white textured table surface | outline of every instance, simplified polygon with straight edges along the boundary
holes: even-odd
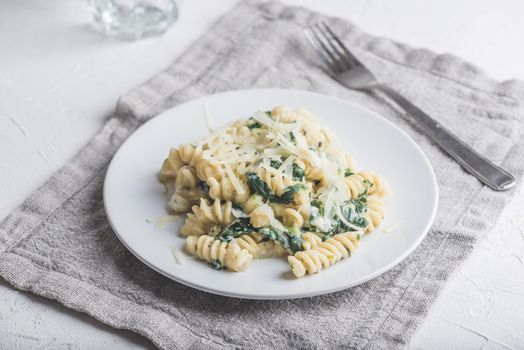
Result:
[[[193,0],[183,2],[180,21],[162,37],[136,42],[120,42],[103,38],[90,29],[83,1],[53,0],[0,1],[0,218],[4,217],[82,147],[97,131],[112,111],[118,97],[165,67],[237,1]],[[524,348],[524,209],[524,190],[517,197],[493,231],[481,239],[470,259],[454,276],[410,344],[412,349],[465,349]],[[457,1],[451,0],[420,1],[404,0],[306,0],[289,1],[285,3],[301,3],[321,11],[351,19],[367,31],[438,51],[454,53],[476,64],[498,79],[524,78],[524,48],[522,44],[524,1],[468,0]],[[120,349],[153,348],[148,341],[130,332],[114,330],[82,314],[69,310],[55,302],[16,290],[0,279],[0,349],[36,348],[57,349]]]

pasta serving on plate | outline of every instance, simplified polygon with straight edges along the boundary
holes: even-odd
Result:
[[[159,180],[172,191],[168,205],[172,212],[188,214],[180,233],[186,237],[186,249],[192,255],[209,263],[213,268],[244,272],[256,258],[286,257],[294,276],[298,277],[319,272],[342,259],[351,256],[359,244],[361,236],[374,230],[384,218],[384,203],[382,198],[389,192],[386,182],[374,172],[356,170],[351,157],[340,149],[334,133],[320,125],[317,118],[307,110],[276,107],[271,111],[255,113],[251,118],[237,121],[199,141],[171,149],[160,170]]]

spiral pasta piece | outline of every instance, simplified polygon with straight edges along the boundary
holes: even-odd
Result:
[[[196,164],[202,157],[203,152],[202,147],[198,146],[195,146],[191,144],[183,144],[179,146],[179,154],[181,159],[184,163],[188,165],[195,166]]]
[[[172,148],[169,153],[168,157],[164,161],[162,165],[161,169],[159,173],[159,178],[162,183],[166,184],[175,180],[178,172],[180,168],[184,165],[184,163],[180,156],[179,150],[175,148]]]
[[[225,255],[228,244],[212,237],[207,235],[202,235],[200,236],[191,236],[187,237],[186,242],[186,248],[188,252],[192,255],[208,262],[210,262],[213,260],[217,260],[223,263],[225,259]]]
[[[189,236],[186,240],[186,250],[192,255],[202,260],[220,267],[225,267],[233,271],[244,271],[252,264],[253,257],[248,250],[240,248],[237,243],[227,243],[213,237],[206,235],[199,236]]]
[[[240,248],[240,246],[235,242],[230,243],[225,256],[224,265],[229,269],[233,271],[238,272],[245,271],[251,264],[253,260],[253,256],[245,249]]]
[[[220,181],[214,177],[207,178],[207,183],[209,187],[209,196],[213,199],[218,200],[231,201],[237,203],[243,204],[248,200],[250,196],[249,187],[246,182],[241,182],[241,186],[243,190],[243,193],[239,193],[233,185],[231,179],[228,177],[222,177]]]
[[[384,179],[380,176],[373,172],[369,171],[363,171],[358,173],[362,178],[368,181],[370,185],[368,191],[368,195],[373,195],[383,196],[388,193],[388,186]]]
[[[187,216],[186,220],[180,230],[181,234],[185,236],[199,236],[207,234],[210,230],[212,226],[208,221],[202,219],[198,216],[190,212]]]
[[[263,204],[251,212],[249,216],[250,218],[250,222],[255,228],[266,227],[271,226],[271,225],[275,219],[273,210],[269,205]]]
[[[189,211],[205,194],[198,188],[176,188],[169,201],[168,205],[171,210],[176,213],[184,213]]]
[[[198,159],[195,164],[196,173],[199,179],[203,181],[207,181],[211,178],[213,178],[220,181],[225,175],[225,171],[221,165],[215,162],[211,162],[204,159]]]
[[[323,182],[325,177],[325,175],[324,170],[320,167],[313,167],[309,162],[305,162],[305,174],[306,180],[313,181],[318,181]]]
[[[257,169],[258,176],[266,183],[275,194],[280,196],[285,190],[288,186],[293,185],[293,179],[282,174],[276,174],[265,169],[261,167]]]
[[[366,217],[369,223],[364,232],[370,232],[372,231],[381,224],[385,216],[384,201],[375,195],[373,195],[368,197],[367,202],[367,215]]]
[[[249,235],[243,235],[239,237],[238,237],[236,241],[240,248],[247,250],[254,258],[257,258],[259,253],[260,249],[256,240],[252,237]]]
[[[301,127],[301,131],[303,132],[308,145],[311,146],[321,148],[325,145],[326,137],[319,124],[314,122],[304,122]]]
[[[177,189],[184,188],[189,189],[194,188],[197,186],[198,180],[194,168],[190,166],[186,165],[184,165],[179,169],[177,177],[175,181],[175,185]]]
[[[308,182],[306,190],[301,190],[296,193],[295,194],[293,200],[294,203],[299,206],[306,206],[310,204],[310,194],[312,190],[312,184]]]
[[[247,137],[251,136],[252,134],[251,130],[246,126],[242,124],[245,124],[245,122],[240,120],[236,122],[235,122],[232,127],[227,128],[226,132],[231,135]]]
[[[298,252],[293,255],[288,256],[288,262],[294,275],[298,278],[302,277],[306,274],[312,274],[320,272],[323,269],[327,268],[336,262],[344,258],[348,258],[354,251],[358,245],[358,236],[352,232],[347,232],[345,233],[338,234],[323,242],[317,242],[315,246],[310,249]]]
[[[269,205],[272,209],[275,216],[282,220],[284,225],[290,227],[300,227],[304,226],[304,223],[309,222],[311,210],[311,205],[309,204],[298,205],[294,204],[290,204],[270,203]],[[297,217],[298,214],[301,218]]]
[[[307,232],[302,235],[303,246],[304,250],[309,250],[314,248],[318,246],[318,244],[322,242],[322,240],[319,236],[314,233],[310,232]]]
[[[293,113],[292,109],[288,107],[282,106],[277,106],[272,109],[271,114],[272,117],[277,120],[284,123],[289,123],[293,122],[297,120],[297,115]]]
[[[263,204],[263,197],[255,194],[255,195],[250,196],[244,205],[244,210],[247,215],[251,214],[255,209]]]
[[[296,210],[292,208],[286,208],[283,212],[282,219],[283,217],[283,224],[288,227],[291,227],[298,228],[302,227],[304,223],[304,219],[300,213]]]
[[[286,204],[274,203],[269,203],[269,205],[272,209],[276,217],[283,217],[285,209],[286,209],[290,206]]]
[[[302,217],[305,223],[310,221],[311,207],[310,194],[312,190],[312,184],[308,182],[307,186],[308,186],[306,190],[302,190],[298,192],[294,195],[294,202],[295,206],[294,207],[297,211]]]
[[[282,247],[281,244],[272,240],[268,240],[266,237],[259,233],[254,232],[247,235],[257,244],[257,248],[252,247],[252,250],[256,251],[253,258],[260,259],[275,257],[283,257],[289,255],[288,250]],[[247,244],[253,245],[253,242],[249,241],[248,240]],[[241,247],[241,245],[238,239],[237,242]]]
[[[194,205],[192,208],[192,213],[189,213],[185,222],[180,231],[184,236],[196,235],[196,236],[209,233],[212,227],[217,225],[226,226],[230,224],[233,220],[232,211],[232,202],[227,202],[223,204],[218,200],[216,200],[210,205],[208,201],[202,198],[200,201],[200,205]]]
[[[277,257],[285,257],[289,254],[287,249],[283,248],[279,243],[271,240],[260,242],[258,244],[259,248],[258,253],[256,257],[257,259],[261,259]]]
[[[224,203],[226,204],[221,204],[220,200],[216,200],[211,204],[205,199],[202,198],[200,201],[200,206],[198,207],[199,215],[213,223],[220,224],[224,226],[229,225],[233,219],[232,212],[232,203],[228,201]]]
[[[367,187],[364,181],[365,180],[366,180],[359,172],[348,177],[345,177],[344,180],[346,184],[348,189],[348,193],[352,199],[355,199],[366,190]]]
[[[294,110],[295,115],[301,117],[298,119],[305,120],[314,121],[319,119],[313,114],[313,113],[308,110],[300,107]]]

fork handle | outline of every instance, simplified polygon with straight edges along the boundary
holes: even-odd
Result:
[[[503,191],[510,189],[515,183],[515,178],[507,172],[482,156],[470,147],[428,115],[397,92],[388,86],[382,85],[375,85],[376,89],[384,93],[406,111],[418,123],[437,144],[468,171],[479,180],[494,190]]]

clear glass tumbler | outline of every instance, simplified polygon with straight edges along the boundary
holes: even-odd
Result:
[[[92,15],[94,22],[96,28],[108,35],[131,40],[140,38],[146,36],[161,34],[173,24],[178,17],[178,8],[176,0],[87,0],[88,9]]]

